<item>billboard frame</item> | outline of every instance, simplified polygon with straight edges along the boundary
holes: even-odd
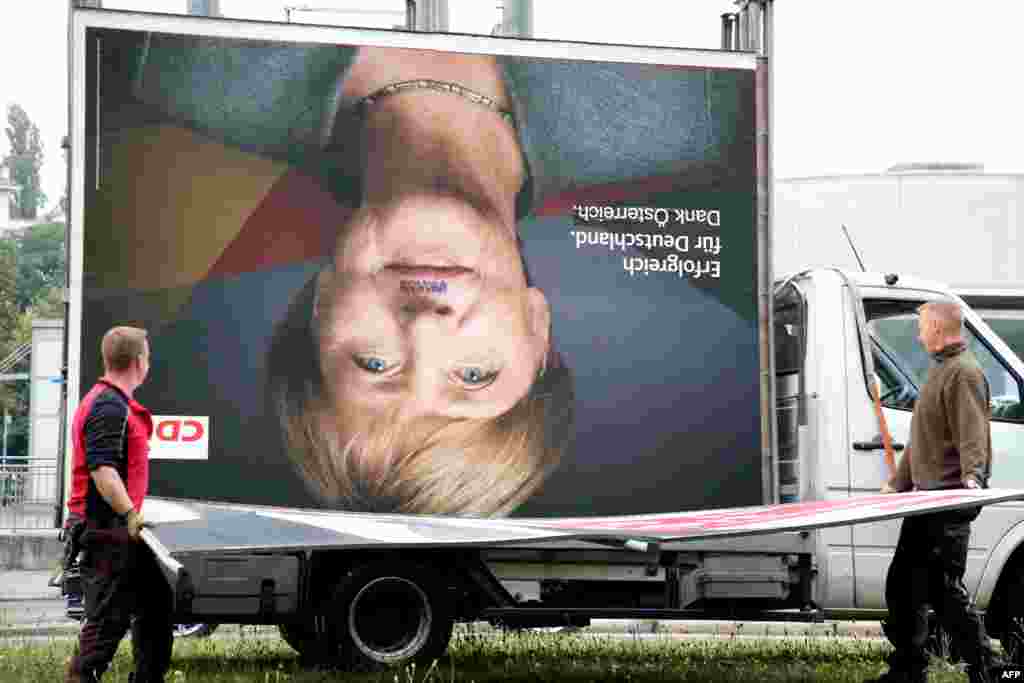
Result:
[[[758,262],[756,287],[760,368],[761,456],[762,503],[777,502],[778,494],[774,434],[774,389],[771,322],[772,274],[768,239],[768,200],[771,188],[768,122],[767,59],[752,52],[609,44],[450,33],[432,33],[258,21],[77,7],[73,5],[69,17],[69,137],[72,142],[70,171],[66,332],[65,393],[60,460],[64,499],[69,486],[73,435],[68,427],[83,391],[79,369],[84,355],[93,351],[81,348],[83,297],[83,259],[86,168],[86,102],[99,93],[86,92],[88,69],[100,70],[99,54],[94,63],[86,63],[88,29],[116,29],[224,38],[423,49],[490,55],[497,54],[525,57],[740,70],[754,72],[756,93],[755,132],[756,195],[755,246]],[[97,112],[96,128],[101,126]]]

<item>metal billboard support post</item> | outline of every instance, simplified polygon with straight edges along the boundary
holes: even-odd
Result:
[[[772,49],[772,0],[735,0],[735,4],[739,7],[738,11],[721,14],[721,48],[725,50],[756,52],[763,58],[769,57]]]
[[[417,14],[416,9],[416,4],[417,0],[406,0],[406,29],[411,31],[416,29]]]
[[[407,18],[407,25],[412,30],[423,32],[438,32],[443,33],[449,31],[449,13],[448,0],[408,0],[406,4]]]
[[[213,17],[220,16],[220,0],[188,0],[188,14],[192,15]]]
[[[721,49],[726,50],[734,50],[734,26],[736,22],[736,13],[725,13],[721,15]]]
[[[3,415],[3,434],[2,438],[3,442],[2,447],[2,455],[0,455],[0,472],[6,472],[7,451],[8,433],[8,429],[10,421],[10,416],[5,408]]]
[[[773,0],[735,0],[739,11],[721,15],[721,33],[722,49],[755,52],[758,56],[755,91],[757,105],[756,136],[758,213],[756,219],[758,259],[758,310],[760,343],[760,375],[763,499],[774,503],[779,503],[779,475],[777,427],[773,418],[776,394],[774,349],[772,212],[773,176],[771,133],[773,98],[771,71],[771,58],[773,54]]]
[[[533,36],[533,0],[503,0],[499,6],[501,10],[501,21],[493,28],[492,35],[510,36],[528,38]]]
[[[63,527],[63,517],[65,485],[66,449],[67,430],[68,374],[69,355],[68,336],[70,305],[70,259],[71,239],[71,200],[72,184],[71,179],[72,155],[73,151],[69,132],[62,140],[62,147],[65,151],[66,167],[66,201],[65,214],[66,218],[64,239],[66,260],[65,279],[62,300],[63,322],[62,330],[61,369],[58,439],[56,470],[56,497],[54,515],[54,528]],[[69,126],[72,119],[69,111]],[[70,105],[71,97],[69,92],[68,100]]]
[[[774,324],[774,272],[773,217],[774,175],[772,136],[772,126],[774,107],[773,68],[774,47],[773,16],[773,0],[762,0],[757,9],[759,23],[757,46],[762,67],[762,97],[758,127],[758,137],[763,141],[759,146],[763,155],[763,172],[759,174],[763,202],[758,218],[758,233],[760,238],[759,259],[760,285],[764,288],[761,296],[767,331],[767,350],[766,381],[763,389],[767,393],[766,401],[773,411],[776,402]],[[772,482],[773,500],[779,501],[779,476],[777,422],[770,418],[767,425],[770,452],[774,475]]]

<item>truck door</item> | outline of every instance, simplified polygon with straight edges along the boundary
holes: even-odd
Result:
[[[848,456],[843,447],[848,437],[845,387],[845,345],[840,340],[850,328],[844,317],[843,300],[849,298],[839,276],[829,271],[819,271],[808,277],[799,277],[776,288],[775,306],[776,402],[778,455],[778,489],[780,502],[819,500],[842,500],[850,497]],[[814,589],[816,602],[823,607],[841,609],[853,606],[852,527],[826,527],[809,533],[806,541],[814,550],[817,573]]]
[[[881,389],[883,411],[895,448],[900,449],[908,443],[912,412],[933,360],[917,342],[918,324],[917,308],[931,296],[921,291],[916,298],[865,298],[864,303],[871,353]],[[1014,463],[1011,454],[1020,450],[1024,435],[1021,374],[1018,361],[1010,362],[994,349],[991,332],[978,317],[970,313],[965,319],[965,336],[969,347],[984,369],[992,394],[993,487],[1015,487],[1024,484],[1024,463],[1019,455]],[[881,444],[879,427],[866,381],[859,364],[850,362],[849,387],[849,409],[851,494],[856,495],[876,494],[889,474]],[[884,609],[884,586],[886,573],[898,539],[900,520],[858,525],[853,528],[855,607],[870,609]],[[1005,508],[1000,510],[986,509],[973,526],[965,582],[969,591],[974,592],[991,549],[1020,512]],[[899,449],[896,453],[897,462],[905,453]],[[910,289],[899,293],[905,297]]]

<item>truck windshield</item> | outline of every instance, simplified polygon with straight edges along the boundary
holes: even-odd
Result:
[[[1024,359],[1024,311],[993,311],[976,309],[976,311],[994,331],[1011,349],[1019,358]]]
[[[935,363],[918,341],[918,316],[916,310],[923,302],[901,301],[865,301],[865,309],[869,330],[873,340],[876,371],[881,379],[883,404],[890,408],[912,409],[917,396],[917,389],[925,383],[929,368]],[[1020,421],[1024,418],[1024,407],[1021,400],[1021,382],[968,324],[965,328],[965,336],[969,347],[984,370],[991,389],[993,418]]]

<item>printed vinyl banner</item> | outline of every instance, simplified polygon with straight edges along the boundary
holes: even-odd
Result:
[[[92,27],[85,31],[85,120],[82,265],[81,394],[101,375],[100,338],[114,324],[135,324],[149,330],[153,369],[136,397],[157,416],[204,416],[201,431],[186,417],[170,419],[161,452],[151,463],[151,493],[172,498],[352,511],[535,517],[634,514],[753,505],[762,503],[758,353],[754,59],[710,67],[708,53],[665,50],[663,64],[630,62],[626,48],[608,48],[606,60],[524,56],[536,43],[496,39],[466,43],[496,47],[492,54],[423,49],[394,47],[395,34],[339,31],[337,45]]]
[[[178,557],[213,550],[275,551],[324,547],[388,547],[517,544],[569,539],[673,542],[722,537],[733,537],[805,530],[883,520],[1022,499],[1024,492],[1004,489],[960,490],[873,495],[848,499],[611,518],[520,518],[505,520],[333,512],[200,503],[154,499],[146,515],[155,521],[154,535],[167,552]]]

